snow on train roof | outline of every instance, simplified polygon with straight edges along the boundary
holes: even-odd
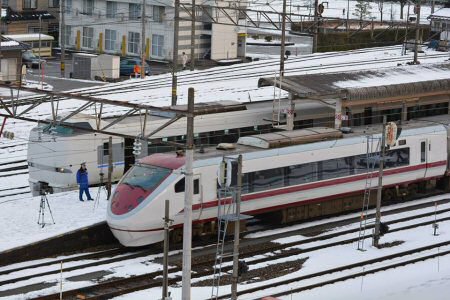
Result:
[[[284,147],[286,146],[303,144],[321,141],[331,139],[341,138],[343,134],[341,131],[335,129],[324,127],[317,127],[313,128],[303,129],[292,131],[286,131],[269,133],[258,135],[248,136],[239,138],[238,143],[239,145],[243,145],[266,149]]]
[[[355,100],[379,98],[387,97],[393,95],[399,96],[432,91],[448,91],[450,88],[450,63],[440,63],[442,64],[424,65],[411,65],[388,68],[371,69],[359,71],[288,76],[284,78],[281,87],[285,90],[303,97],[313,97],[340,98],[350,100]],[[275,84],[279,85],[272,76],[259,79],[258,85],[262,87]]]
[[[195,151],[194,156],[196,161],[195,164],[196,167],[214,164],[220,160],[222,156],[231,156],[243,154],[245,159],[255,159],[267,157],[276,157],[282,154],[287,154],[308,151],[314,151],[320,149],[337,147],[347,145],[359,144],[363,140],[365,141],[367,135],[373,135],[376,137],[381,137],[382,124],[369,125],[354,127],[352,133],[342,135],[342,138],[336,138],[318,142],[313,141],[309,143],[299,145],[291,146],[286,145],[279,148],[266,149],[249,145],[236,144],[235,148],[231,150],[218,150],[214,147],[203,148],[204,152]],[[439,132],[446,132],[446,126],[450,126],[450,115],[422,118],[420,119],[407,121],[402,124],[402,128],[401,137],[413,136],[423,134],[433,134]],[[335,129],[329,129],[331,133]],[[253,137],[257,137],[260,135],[254,135]]]

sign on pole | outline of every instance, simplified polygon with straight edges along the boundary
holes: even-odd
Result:
[[[386,145],[393,146],[395,145],[397,138],[397,126],[395,122],[388,122],[385,129],[386,131]]]

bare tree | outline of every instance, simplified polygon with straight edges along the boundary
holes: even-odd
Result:
[[[353,13],[353,15],[359,18],[360,22],[360,29],[362,26],[362,22],[364,19],[368,19],[371,15],[371,13],[370,11],[372,8],[369,2],[365,0],[357,0],[357,2],[355,5],[355,10]]]
[[[380,13],[380,21],[383,22],[383,16],[384,4],[384,0],[378,0],[377,3],[378,9]]]
[[[403,13],[405,4],[406,6],[407,0],[398,0],[396,1],[400,3],[400,19],[403,19]]]

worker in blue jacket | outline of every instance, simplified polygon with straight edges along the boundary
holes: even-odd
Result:
[[[80,201],[84,201],[82,197],[83,193],[84,192],[88,198],[87,200],[93,200],[90,195],[89,191],[88,174],[85,161],[84,163],[83,161],[80,168],[77,172],[76,176],[77,182],[79,186],[79,199]]]

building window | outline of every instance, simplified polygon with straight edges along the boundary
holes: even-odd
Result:
[[[2,7],[8,7],[9,5],[8,0],[2,0]]]
[[[83,0],[83,14],[88,15],[92,15],[94,10],[94,0]]]
[[[129,19],[131,20],[135,20],[141,17],[141,6],[140,4],[136,4],[130,3],[129,6]]]
[[[93,28],[89,27],[83,27],[83,31],[82,46],[88,48],[93,48]]]
[[[23,9],[36,9],[37,7],[37,0],[23,0]]]
[[[117,15],[117,2],[109,1],[107,1],[106,4],[106,18],[115,18]]]
[[[65,0],[65,12],[66,14],[70,14],[72,10],[72,0]]]
[[[163,56],[164,38],[164,36],[163,35],[159,35],[153,34],[152,37],[152,56],[156,56],[161,57]]]
[[[105,32],[105,50],[112,50],[112,51],[116,50],[116,40],[117,34],[116,30],[112,30],[106,29]]]
[[[65,45],[71,45],[71,26],[67,25],[65,25],[65,29],[64,42]]]
[[[40,30],[39,26],[30,26],[32,25],[28,26],[28,33],[39,33],[40,31]]]
[[[162,22],[163,20],[163,16],[165,11],[163,6],[153,6],[153,21],[158,22]]]
[[[128,35],[128,52],[131,53],[139,54],[139,47],[140,37],[140,33],[136,32],[129,32]]]
[[[48,6],[51,8],[58,8],[60,4],[60,1],[58,0],[49,0]]]

